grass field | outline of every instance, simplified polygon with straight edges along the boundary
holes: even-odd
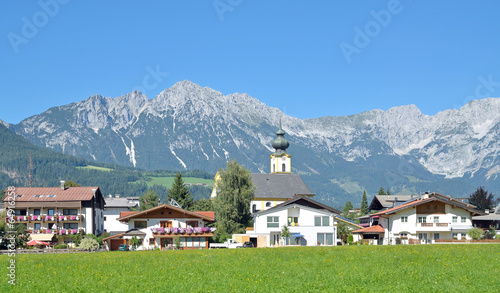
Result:
[[[95,166],[89,165],[88,165],[84,167],[78,167],[76,168],[83,169],[87,169],[103,171],[112,171],[113,169],[102,167]]]
[[[16,287],[9,286],[5,272],[0,292],[286,292],[499,292],[500,288],[498,276],[500,259],[500,245],[476,245],[359,246],[333,247],[298,247],[254,249],[126,252],[112,252],[69,254],[16,255]],[[3,271],[7,271],[8,256],[1,255]]]
[[[151,188],[154,184],[161,185],[162,185],[170,189],[172,185],[175,177],[148,177],[152,179],[151,181],[146,181],[147,186]],[[210,187],[212,187],[214,183],[214,179],[207,179],[191,177],[181,177],[184,181],[184,183],[190,183],[192,184],[203,183]]]

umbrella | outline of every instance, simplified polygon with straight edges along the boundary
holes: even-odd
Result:
[[[50,243],[38,240],[32,240],[28,242],[27,245],[50,245]]]

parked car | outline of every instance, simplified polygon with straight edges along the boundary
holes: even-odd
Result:
[[[121,244],[119,247],[118,251],[128,251],[130,250],[128,245],[126,244]]]
[[[209,246],[210,249],[215,248],[242,248],[243,246],[244,245],[232,239],[228,239],[226,242],[222,243],[210,243]]]
[[[246,248],[253,248],[254,246],[252,242],[248,241],[246,241],[245,243],[244,241],[243,247]]]

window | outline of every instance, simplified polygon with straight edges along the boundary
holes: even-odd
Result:
[[[147,228],[147,221],[135,221],[134,224],[134,228],[136,229],[140,229]]]
[[[407,233],[400,233],[400,237],[405,239],[409,236],[408,235]]]
[[[66,229],[78,229],[78,223],[63,223],[63,228]]]
[[[40,209],[34,209],[34,215],[40,215]]]
[[[286,172],[286,167],[284,163],[282,165],[282,172]]]
[[[186,247],[192,247],[192,238],[190,237],[186,237]]]
[[[276,166],[277,165],[273,164],[273,173],[277,172],[276,171]]]
[[[53,216],[54,214],[54,209],[48,209],[47,213],[48,215]]]
[[[403,216],[402,218],[401,216],[401,222],[403,223],[407,223],[408,221],[408,217],[407,216]]]
[[[26,211],[25,209],[21,210],[16,209],[15,211],[15,215],[18,216],[26,216]]]
[[[421,223],[426,223],[426,217],[418,217],[418,222]]]
[[[440,237],[439,233],[434,233],[434,240],[436,240],[440,239]]]
[[[35,223],[34,225],[34,229],[40,229],[41,227],[41,223]]]
[[[185,239],[187,238],[184,237],[180,237],[180,247],[186,247],[186,243]]]
[[[34,198],[39,198],[43,197],[43,195],[34,195]]]
[[[192,243],[193,241],[193,247],[197,247],[196,248],[200,247],[199,237],[193,237],[192,240],[193,238]]]
[[[63,209],[63,215],[76,215],[78,214],[78,210],[76,209]]]
[[[267,227],[270,228],[275,227],[279,227],[279,217],[275,217],[269,216],[267,218]]]
[[[333,233],[318,233],[317,236],[317,245],[333,245]]]
[[[458,219],[457,220],[458,217],[457,216],[453,216],[452,218],[452,222],[455,223],[459,222],[457,221]]]
[[[50,195],[45,196],[49,198],[53,198],[57,195],[52,195],[54,194]]]
[[[186,223],[188,227],[193,227],[191,228],[195,227],[198,227],[198,221],[186,221]]]
[[[439,223],[439,217],[435,216],[434,217],[434,223]]]
[[[298,225],[298,217],[288,217],[288,225],[291,226],[289,225],[293,226]]]
[[[458,233],[452,233],[452,239],[458,239]]]
[[[466,223],[466,219],[468,218],[464,217],[461,217],[461,223]]]
[[[106,216],[104,216],[104,221],[106,221]]]
[[[316,216],[315,219],[315,226],[329,226],[329,216]]]
[[[172,221],[160,221],[160,227],[165,228],[171,228],[172,226]]]
[[[266,207],[271,207],[271,202],[266,202]]]

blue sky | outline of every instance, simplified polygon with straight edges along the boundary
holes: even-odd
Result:
[[[39,1],[6,1],[2,3],[0,22],[0,74],[1,88],[0,119],[13,124],[53,107],[83,100],[94,94],[116,97],[141,88],[151,100],[164,89],[184,79],[227,93],[247,93],[270,106],[278,107],[289,115],[301,118],[355,114],[372,109],[388,109],[395,106],[415,104],[426,114],[432,115],[445,109],[461,107],[472,98],[500,97],[500,40],[499,1],[271,1],[239,0],[179,1],[94,1],[43,0]]]

